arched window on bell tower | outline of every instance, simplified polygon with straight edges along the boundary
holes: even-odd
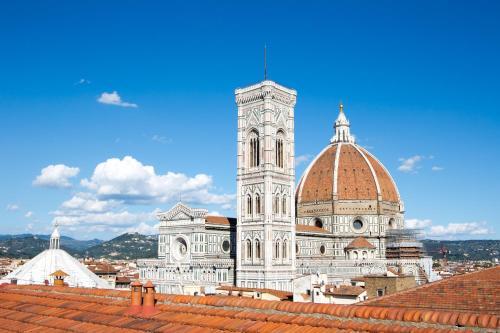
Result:
[[[255,255],[256,259],[260,259],[262,258],[261,255],[261,243],[259,239],[256,239],[255,244]]]
[[[250,239],[247,239],[245,243],[246,244],[245,249],[246,254],[245,256],[248,260],[252,259],[252,243]]]
[[[257,215],[261,214],[261,199],[259,194],[257,193],[255,197],[255,211]]]
[[[277,259],[279,258],[280,254],[280,245],[281,243],[279,239],[277,239],[274,244],[275,245],[274,248],[274,258]]]
[[[247,214],[248,216],[252,216],[252,197],[249,193],[247,196]]]
[[[282,255],[283,259],[287,259],[288,255],[288,241],[285,239],[283,242],[283,246]]]
[[[276,194],[273,199],[273,212],[276,216],[277,215],[280,213],[279,206],[280,202],[280,198],[278,194]]]
[[[284,168],[284,132],[280,129],[277,133],[277,135],[275,143],[275,163],[278,168]]]
[[[259,135],[257,131],[253,129],[250,133],[249,138],[248,145],[249,143],[249,167],[251,168],[256,167],[260,165],[260,144]]]

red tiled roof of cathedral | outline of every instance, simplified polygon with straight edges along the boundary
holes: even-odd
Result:
[[[206,222],[210,224],[233,225],[236,225],[236,218],[224,217],[226,216],[224,216],[209,215],[205,217]]]
[[[399,203],[400,199],[396,185],[387,169],[371,154],[365,149],[353,143],[335,143],[328,146],[313,160],[304,173],[300,180],[296,190],[296,204],[333,201],[336,195],[337,200],[378,200]]]
[[[296,232],[300,232],[319,233],[330,233],[329,231],[319,227],[307,225],[300,224],[296,224]]]
[[[367,249],[365,248],[371,249],[375,249],[376,247],[365,239],[364,237],[357,237],[344,248],[349,249]]]

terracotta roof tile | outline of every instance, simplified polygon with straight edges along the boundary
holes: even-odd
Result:
[[[255,288],[237,287],[233,286],[221,286],[216,289],[220,290],[231,291],[240,292],[238,291],[245,292],[254,292],[267,293],[275,296],[283,300],[291,298],[293,295],[293,293],[285,291],[275,290],[276,289]]]
[[[235,218],[221,216],[209,215],[205,217],[206,223],[210,224],[229,225],[236,225],[236,223],[237,219]]]
[[[500,266],[483,270],[478,272],[461,275],[445,279],[418,287],[410,289],[394,294],[366,301],[362,304],[382,306],[388,306],[404,308],[421,308],[434,310],[453,311],[469,311],[481,314],[489,314],[500,315]]]
[[[457,325],[473,327],[496,329],[498,324],[498,314],[479,312],[454,311],[450,309],[445,311],[415,307],[358,305],[354,306],[266,301],[234,297],[212,296],[201,297],[157,294],[157,313],[148,317],[137,315],[126,315],[129,304],[130,292],[124,291],[54,287],[44,286],[20,286],[9,285],[0,288],[0,327],[5,328],[15,327],[19,331],[57,331],[55,329],[90,332],[139,332],[146,331],[169,332],[341,332],[424,332],[429,329],[435,332],[445,332],[457,330]],[[496,288],[493,282],[484,287],[483,293],[487,293],[490,287]]]
[[[303,177],[301,181],[301,186],[296,188],[299,193],[301,189],[301,196],[298,198],[299,202],[308,202],[332,200],[333,196],[333,169],[337,145],[332,145],[324,151],[322,155],[317,158],[313,165],[308,168],[308,172]]]
[[[381,192],[382,198],[385,201],[398,202],[398,192],[394,182],[391,176],[379,161],[371,154],[367,150],[363,148],[358,146],[368,159],[374,170],[378,180]]]
[[[363,237],[357,237],[344,248],[349,249],[367,249],[365,248],[372,249],[376,249],[376,247],[369,242]]]
[[[323,150],[307,168],[297,187],[296,198],[297,204],[333,201],[335,193],[338,200],[378,200],[378,193],[382,200],[398,203],[399,199],[398,191],[390,174],[377,159],[363,148],[357,145],[348,143],[330,145]],[[333,192],[335,180],[337,178],[337,193]],[[335,166],[337,152],[340,148],[338,162]],[[377,181],[379,186],[380,193],[377,188]]]
[[[300,224],[296,224],[296,232],[301,233],[322,233],[329,234],[331,233],[327,230],[319,227],[307,225]]]
[[[365,290],[364,288],[357,286],[339,285],[341,286],[331,288],[327,288],[325,294],[328,294],[342,296],[358,296],[364,292]]]

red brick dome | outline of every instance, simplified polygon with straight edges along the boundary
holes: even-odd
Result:
[[[395,183],[387,169],[371,154],[365,149],[354,142],[354,138],[349,131],[349,123],[344,114],[341,105],[341,110],[335,125],[336,132],[330,143],[311,163],[303,174],[296,191],[296,204],[312,202],[324,202],[336,200],[375,200],[396,203],[400,204],[400,197]]]

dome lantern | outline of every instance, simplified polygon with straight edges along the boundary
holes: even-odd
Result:
[[[350,133],[350,124],[344,113],[343,109],[343,105],[341,102],[339,105],[339,114],[334,124],[335,133],[333,137],[331,138],[330,142],[333,143],[343,142],[348,143],[355,143],[355,138]]]
[[[58,228],[58,223],[56,223],[54,227],[54,229],[51,235],[49,249],[59,249],[60,247],[60,234]]]

